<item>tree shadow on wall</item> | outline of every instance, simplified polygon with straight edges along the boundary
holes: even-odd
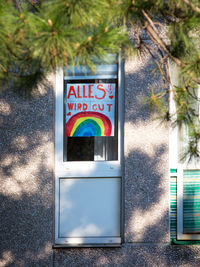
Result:
[[[90,266],[94,267],[99,266],[111,267],[154,266],[199,266],[200,262],[198,256],[200,251],[190,246],[173,246],[169,244],[169,198],[168,191],[169,185],[164,176],[165,171],[161,167],[166,168],[165,156],[167,150],[166,146],[163,144],[156,147],[154,153],[150,156],[138,150],[132,150],[126,159],[126,163],[128,170],[125,170],[126,175],[125,180],[125,238],[121,248],[80,248],[54,249],[54,267],[69,267]]]
[[[125,175],[124,179],[125,193],[124,197],[125,199],[124,242],[121,248],[83,248],[63,249],[54,251],[54,263],[55,267],[66,266],[74,266],[72,267],[87,266],[125,267],[136,266],[180,266],[184,265],[191,266],[199,266],[200,262],[198,258],[199,251],[190,246],[173,246],[169,244],[169,179],[168,175],[169,171],[168,160],[168,129],[165,125],[152,119],[152,113],[143,106],[143,99],[151,94],[151,88],[158,89],[163,86],[160,77],[153,78],[150,71],[152,67],[150,60],[146,59],[141,64],[137,64],[141,67],[136,68],[137,62],[130,62],[133,66],[126,65],[125,115]]]
[[[55,249],[52,258],[52,209],[53,153],[53,94],[51,88],[43,97],[30,100],[24,100],[8,91],[2,94],[0,98],[1,116],[0,120],[1,126],[0,132],[1,139],[0,150],[1,181],[0,198],[1,211],[0,231],[1,241],[0,264],[7,267],[18,266],[30,267],[35,266],[75,267],[86,266],[96,267],[103,266],[109,267],[138,266],[172,266],[191,265],[196,266],[200,265],[198,258],[199,254],[198,250],[188,246],[178,247],[168,245],[169,238],[168,221],[168,193],[168,181],[167,146],[166,137],[160,138],[164,132],[163,128],[151,122],[151,113],[145,110],[138,103],[138,95],[149,95],[148,88],[160,83],[150,77],[148,63],[141,68],[128,74],[126,78],[126,91],[125,140],[125,236],[124,243],[121,248],[93,248]]]
[[[53,92],[51,87],[47,92],[39,98],[25,99],[8,90],[0,94],[0,134],[1,138],[0,143],[0,177],[1,181],[0,194],[0,219],[0,234],[1,238],[0,261],[0,266],[51,266],[52,256],[52,193],[53,171]]]

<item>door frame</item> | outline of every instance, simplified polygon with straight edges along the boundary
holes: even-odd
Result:
[[[77,161],[63,162],[63,150],[64,146],[63,141],[64,127],[63,123],[64,117],[64,104],[63,106],[64,95],[64,73],[63,69],[58,69],[56,72],[56,81],[55,104],[55,144],[54,142],[55,150],[55,167],[54,190],[54,246],[80,246],[89,246],[90,240],[88,239],[80,245],[76,242],[66,242],[66,239],[59,238],[58,232],[59,222],[59,203],[60,193],[59,189],[60,185],[60,179],[66,178],[86,178],[84,177],[93,178],[112,178],[116,177],[121,179],[120,201],[121,205],[120,209],[121,209],[120,213],[121,237],[114,239],[110,242],[109,238],[99,240],[97,238],[92,246],[119,246],[123,240],[124,200],[124,184],[123,180],[124,172],[124,62],[120,56],[118,56],[118,66],[117,75],[101,75],[84,77],[86,79],[106,79],[118,78],[118,160],[110,161]],[[75,77],[76,80],[83,79],[83,76]],[[66,77],[71,81],[72,77]]]

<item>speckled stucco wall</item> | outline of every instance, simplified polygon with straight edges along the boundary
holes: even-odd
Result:
[[[53,161],[54,157],[53,142],[53,119],[54,79],[51,80],[49,90],[40,97],[29,100],[24,99],[8,91],[1,94],[0,99],[1,124],[0,141],[0,177],[1,181],[0,192],[1,217],[0,224],[0,267],[22,266],[27,267],[93,267],[104,266],[108,267],[151,266],[200,266],[200,251],[199,246],[169,246],[169,225],[168,216],[169,208],[168,149],[168,127],[155,119],[155,115],[148,110],[144,108],[143,101],[151,89],[162,85],[161,80],[153,77],[150,71],[152,63],[147,55],[142,58],[127,60],[125,66],[126,83],[125,90],[125,171],[124,183],[125,187],[125,195],[124,242],[121,248],[86,248],[52,249],[53,195]]]
[[[168,211],[169,203],[168,166],[168,137],[169,131],[167,125],[155,119],[156,115],[151,113],[150,110],[144,107],[144,98],[151,94],[152,89],[160,88],[163,82],[158,78],[154,78],[152,74],[152,63],[147,54],[140,59],[127,61],[125,67],[126,79],[125,102],[125,184],[125,199],[126,203],[125,222],[125,242],[169,242]]]
[[[52,204],[53,162],[53,93],[51,85],[48,91],[41,96],[29,100],[22,98],[15,94],[9,91],[0,94],[0,99],[0,266],[40,266],[51,266],[52,262]]]

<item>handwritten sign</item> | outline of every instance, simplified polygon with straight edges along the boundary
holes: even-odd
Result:
[[[81,137],[98,136],[114,136],[114,125],[115,103],[115,89],[116,85],[113,83],[95,83],[85,84],[81,83],[79,84],[67,84],[67,88],[65,97],[66,101],[66,136],[77,136]]]

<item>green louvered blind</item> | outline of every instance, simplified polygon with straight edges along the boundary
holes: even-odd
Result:
[[[183,183],[183,230],[185,234],[194,233],[200,233],[200,170],[184,170]]]

